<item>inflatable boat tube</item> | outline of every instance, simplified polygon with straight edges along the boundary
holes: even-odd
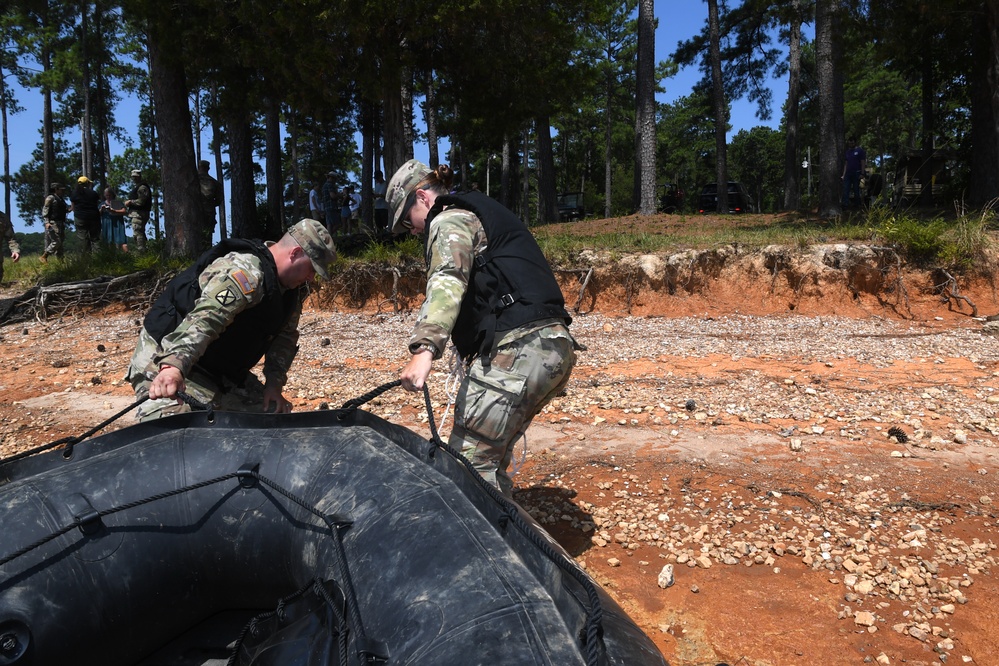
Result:
[[[64,451],[54,450],[0,464],[0,665],[289,665],[364,664],[558,666],[613,664],[637,666],[667,663],[651,640],[519,506],[502,498],[451,449],[360,409],[273,415],[193,412],[121,429]]]

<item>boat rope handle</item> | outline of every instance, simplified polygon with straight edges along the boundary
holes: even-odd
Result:
[[[75,445],[86,439],[148,400],[148,396],[143,396],[128,406],[96,426],[76,437],[64,437],[49,443],[14,455],[0,460],[0,466],[25,458],[61,445],[67,444],[62,456],[68,459],[72,457]]]
[[[600,640],[603,634],[602,621],[603,611],[598,591],[592,579],[579,568],[577,564],[563,553],[557,550],[533,528],[520,514],[519,506],[505,496],[493,485],[484,479],[467,458],[440,438],[434,420],[429,390],[425,383],[424,395],[428,418],[428,424],[432,435],[431,446],[428,456],[433,459],[436,448],[441,448],[468,470],[483,490],[503,508],[504,514],[500,521],[501,532],[509,524],[513,524],[524,536],[559,568],[579,583],[586,593],[589,604],[586,614],[584,645],[587,653],[587,666],[598,666],[605,661],[601,657]]]

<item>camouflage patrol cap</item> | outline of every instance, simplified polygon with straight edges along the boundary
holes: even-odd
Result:
[[[288,233],[303,249],[312,262],[317,274],[328,280],[327,266],[336,259],[336,247],[330,234],[322,223],[313,219],[305,218],[288,229]]]
[[[393,233],[404,233],[407,229],[400,222],[408,210],[407,202],[409,195],[413,193],[421,180],[431,173],[431,169],[426,165],[415,159],[411,159],[398,169],[388,182],[385,196],[391,215]]]

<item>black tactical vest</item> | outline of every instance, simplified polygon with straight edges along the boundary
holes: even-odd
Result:
[[[230,239],[221,242],[200,256],[194,264],[186,269],[170,282],[145,317],[144,328],[158,342],[175,329],[183,319],[193,308],[202,291],[198,279],[204,269],[217,259],[231,252],[253,254],[260,258],[264,279],[259,288],[264,290],[264,299],[257,305],[242,311],[217,339],[210,344],[195,366],[214,377],[226,377],[240,386],[250,369],[258,363],[275,337],[285,326],[294,307],[301,298],[300,289],[288,290],[282,295],[273,256],[262,242],[254,240]]]
[[[564,308],[564,298],[548,262],[527,226],[513,213],[490,197],[479,191],[452,195],[439,195],[427,219],[426,225],[448,205],[473,212],[481,221],[488,241],[486,251],[475,257],[468,284],[451,337],[463,360],[478,353],[487,367],[496,351],[496,344],[501,336],[497,334],[537,321],[554,318],[563,319],[568,326],[572,319]],[[430,262],[429,245],[426,249],[426,260]]]

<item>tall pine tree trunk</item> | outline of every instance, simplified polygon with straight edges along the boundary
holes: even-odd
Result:
[[[257,219],[255,190],[254,185],[252,131],[251,118],[245,108],[234,106],[227,115],[227,125],[230,147],[231,217],[231,230],[233,238],[260,238],[263,234]]]
[[[656,165],[655,72],[654,0],[639,0],[637,90],[637,104],[636,127],[638,146],[638,161],[639,169],[636,177],[639,184],[640,199],[638,208],[641,215],[653,215],[656,211]]]
[[[412,155],[412,144],[406,150],[404,124],[410,122],[404,113],[403,98],[403,86],[401,73],[398,69],[386,68],[386,78],[384,92],[384,132],[386,177],[387,181],[408,159],[407,155]]]
[[[428,68],[425,79],[426,97],[425,112],[424,117],[427,130],[427,137],[429,152],[430,167],[435,168],[440,162],[439,154],[437,122],[436,97],[433,74],[433,70]]]
[[[220,130],[218,118],[219,113],[217,89],[213,83],[212,92],[212,107],[213,111],[211,115],[212,141],[215,163],[215,171],[220,190],[220,201],[218,216],[220,239],[224,240],[228,237],[227,222],[227,208],[224,194],[225,188],[222,153],[222,134]]]
[[[284,232],[285,225],[284,214],[284,194],[283,190],[280,109],[280,101],[273,97],[266,99],[265,139],[267,208],[269,220],[265,234],[266,240],[277,240]]]
[[[549,116],[543,115],[535,120],[538,148],[537,155],[538,175],[539,223],[558,221],[554,160]]]
[[[834,0],[818,0],[816,6],[816,21],[815,34],[819,104],[819,133],[820,137],[819,156],[819,215],[824,218],[837,217],[841,212],[842,178],[844,139],[836,116],[842,117],[842,94],[841,81],[835,72],[840,66],[835,45],[837,39]],[[840,81],[840,88],[837,92],[837,81]],[[839,108],[837,113],[837,100]]]
[[[206,223],[200,203],[200,189],[194,152],[190,113],[187,102],[189,92],[186,84],[183,65],[178,55],[169,50],[170,31],[164,30],[162,35],[150,34],[148,40],[151,87],[156,106],[156,124],[159,136],[165,237],[167,254],[177,257],[193,257],[200,247],[201,231]]]
[[[977,208],[983,207],[999,196],[999,103],[999,0],[987,0],[984,19],[978,22],[979,33],[976,37],[973,48],[975,68],[971,87],[971,100],[972,142],[968,203]]]
[[[785,148],[784,171],[784,210],[794,210],[800,206],[800,174],[798,162],[799,148],[798,143],[801,57],[801,29],[800,0],[792,0],[792,17],[789,26],[789,57],[788,64],[789,76],[787,101],[785,107]]]
[[[4,69],[0,60],[0,116],[2,116],[2,128],[0,128],[2,135],[3,157],[4,195],[4,210],[9,216],[13,216],[11,205],[10,152],[9,136],[8,131],[7,92]]]
[[[709,15],[709,21],[710,61],[715,122],[716,166],[717,198],[717,204],[716,213],[728,213],[727,180],[727,141],[726,136],[728,120],[727,105],[724,94],[722,75],[720,48],[720,27],[717,0],[707,0]]]

